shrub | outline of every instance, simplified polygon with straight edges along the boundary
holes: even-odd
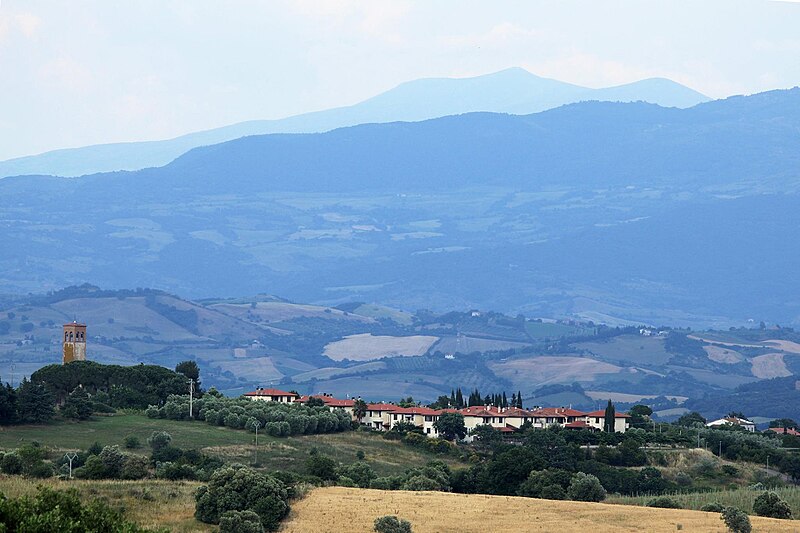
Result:
[[[712,502],[704,505],[700,508],[700,511],[708,512],[721,513],[725,507],[723,505],[717,502]]]
[[[243,511],[228,511],[220,517],[220,533],[264,533],[264,528],[258,515],[252,511],[247,510]]]
[[[410,478],[401,486],[401,490],[414,491],[435,491],[440,490],[440,485],[438,482],[423,475],[417,475]]]
[[[148,439],[148,443],[154,452],[162,449],[168,446],[172,440],[172,438],[170,434],[164,431],[154,431]]]
[[[130,435],[124,438],[124,447],[127,449],[138,449],[141,445],[139,438],[133,435]]]
[[[578,501],[584,501],[599,502],[605,499],[606,495],[606,491],[596,476],[578,471],[572,478],[567,493],[570,499]]]
[[[645,506],[652,507],[660,508],[677,509],[681,509],[682,507],[679,502],[672,498],[665,496],[661,496],[650,499]]]
[[[145,478],[148,474],[148,470],[149,462],[147,458],[142,456],[128,455],[120,473],[120,478],[127,480],[135,480]]]
[[[23,466],[22,461],[18,455],[14,453],[8,453],[3,456],[3,458],[0,462],[0,469],[3,473],[13,475],[17,475],[22,473]]]
[[[567,498],[567,494],[563,487],[553,484],[555,485],[549,485],[542,488],[539,494],[539,498],[553,500],[564,500]]]
[[[109,531],[131,533],[138,533],[146,531],[131,522],[127,522],[121,514],[99,501],[84,504],[76,490],[60,491],[40,487],[35,497],[25,497],[14,499],[0,498],[0,514],[3,518],[3,531],[47,532],[54,531],[76,532],[83,531]]]
[[[745,512],[733,507],[726,507],[722,510],[721,519],[732,533],[752,533],[752,527],[749,518]]]
[[[404,520],[392,515],[387,515],[376,519],[374,523],[374,530],[378,533],[412,533],[412,528],[410,522]]]
[[[311,475],[327,481],[332,481],[337,479],[336,466],[336,462],[332,459],[326,456],[316,454],[318,455],[313,455],[306,460],[306,472]]]
[[[264,528],[271,531],[277,529],[279,523],[289,512],[287,489],[281,481],[273,477],[255,471],[240,464],[218,469],[212,476],[207,486],[200,486],[195,495],[196,503],[195,517],[200,521],[218,524],[223,514],[229,511],[241,511],[250,510],[258,515]]]
[[[753,506],[753,512],[759,516],[783,519],[792,519],[792,514],[791,509],[787,502],[781,499],[775,492],[767,491],[758,496],[755,500]]]
[[[371,466],[365,462],[358,462],[342,467],[339,471],[340,476],[344,476],[350,478],[359,488],[368,488],[371,481],[377,477]]]

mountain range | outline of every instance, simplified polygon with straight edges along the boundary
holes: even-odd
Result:
[[[722,327],[762,321],[792,325],[800,322],[799,282],[800,254],[790,242],[800,222],[800,88],[710,102],[682,110],[643,103],[584,102],[525,116],[473,113],[413,123],[366,124],[317,134],[253,136],[192,150],[164,167],[71,178],[28,176],[0,179],[0,233],[6,250],[0,257],[0,291],[15,293],[35,292],[87,281],[109,287],[152,287],[199,297],[270,292],[297,300],[332,305],[350,301],[376,301],[406,310],[479,308],[556,317],[571,317],[613,324],[640,323]]]
[[[95,173],[163,166],[194,147],[216,144],[246,136],[274,133],[306,133],[323,132],[342,127],[368,123],[382,123],[398,121],[416,121],[477,111],[524,115],[576,102],[593,100],[626,102],[643,101],[663,106],[684,108],[709,100],[705,96],[687,87],[663,78],[648,79],[613,87],[594,89],[536,76],[518,67],[487,75],[458,79],[442,78],[411,81],[355,105],[299,115],[277,120],[255,120],[185,135],[170,140],[106,144],[50,151],[42,154],[17,158],[0,162],[0,177],[28,174],[48,174],[71,177]]]

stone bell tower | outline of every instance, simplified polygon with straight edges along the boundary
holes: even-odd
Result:
[[[62,363],[66,364],[73,361],[86,361],[86,325],[78,323],[74,322],[63,325],[63,358]]]

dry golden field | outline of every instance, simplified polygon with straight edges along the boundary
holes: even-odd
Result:
[[[411,522],[414,533],[479,532],[555,532],[608,533],[641,532],[655,533],[680,531],[693,532],[725,532],[726,528],[716,513],[577,502],[542,500],[514,497],[425,492],[383,491],[334,487],[313,489],[303,500],[294,503],[290,516],[281,529],[281,533],[365,533],[372,532],[375,518],[386,515],[396,515]],[[751,517],[754,532],[800,532],[800,521],[779,520]]]

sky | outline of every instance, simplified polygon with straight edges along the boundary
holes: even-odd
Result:
[[[407,81],[427,77],[468,77],[517,66],[539,75],[591,87],[616,85],[654,76],[670,78],[715,98],[800,85],[800,1],[749,0],[588,1],[350,0],[274,0],[267,2],[247,0],[139,0],[132,2],[117,0],[0,0],[0,160],[56,149],[102,143],[160,139],[252,119],[271,119],[355,103]]]

